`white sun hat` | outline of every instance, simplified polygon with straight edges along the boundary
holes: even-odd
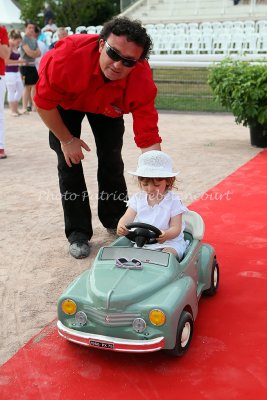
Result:
[[[140,156],[138,160],[138,164],[137,168],[135,172],[129,171],[127,172],[136,176],[151,178],[163,178],[174,177],[180,172],[173,172],[172,167],[172,161],[170,157],[165,153],[161,151],[156,150],[152,150],[144,153]]]

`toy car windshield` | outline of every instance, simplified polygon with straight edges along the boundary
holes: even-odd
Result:
[[[100,256],[100,260],[114,260],[114,261],[122,259],[129,260],[138,260],[142,263],[146,263],[159,265],[167,268],[169,261],[169,254],[164,252],[146,249],[133,248],[125,247],[113,246],[115,247],[104,247]]]

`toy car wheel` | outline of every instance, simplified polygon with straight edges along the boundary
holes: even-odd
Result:
[[[218,288],[219,284],[219,268],[216,257],[214,257],[211,272],[211,284],[210,288],[203,291],[203,295],[208,296],[213,296],[216,292]]]
[[[192,315],[188,312],[187,311],[183,311],[180,317],[177,330],[176,343],[175,347],[172,349],[167,351],[170,355],[177,356],[183,356],[189,348],[193,333],[194,322],[193,319]]]

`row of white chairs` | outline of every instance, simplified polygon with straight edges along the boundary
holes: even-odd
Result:
[[[76,34],[80,34],[81,32],[85,32],[89,34],[99,34],[103,27],[102,25],[97,25],[99,26],[87,26],[89,27],[83,26],[78,26],[73,33],[70,27],[66,27],[64,28],[68,31],[68,35]],[[53,33],[50,31],[46,31],[48,32],[43,32],[46,37],[46,42],[47,46],[50,46],[52,43],[57,41],[58,40],[58,36],[57,32]]]
[[[193,23],[172,23],[164,24],[160,23],[156,24],[146,24],[145,27],[148,33],[152,36],[157,33],[163,34],[168,33],[186,33],[198,31],[201,32],[222,32],[231,33],[237,31],[237,30],[242,31],[245,33],[260,33],[267,32],[267,20],[254,21],[252,20],[248,20],[246,21],[226,21],[222,22],[218,21],[213,22]]]
[[[226,55],[235,53],[240,55],[247,54],[267,54],[267,34],[250,34],[252,35],[237,34],[233,35],[223,33],[225,34],[211,35],[205,34],[201,35],[187,34],[175,35],[171,34],[164,36],[159,35],[154,37],[152,54],[224,54]]]
[[[96,26],[80,26],[76,27],[75,32],[75,33],[79,33],[84,32],[85,34],[85,32],[89,34],[99,34],[103,27],[102,25],[98,25]]]

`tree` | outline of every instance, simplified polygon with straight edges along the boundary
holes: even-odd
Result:
[[[114,0],[114,3],[109,0],[50,0],[49,3],[55,15],[55,21],[58,26],[70,26],[74,32],[77,26],[101,25],[113,16],[118,13],[118,2]]]
[[[17,2],[21,9],[21,19],[25,21],[27,20],[31,20],[39,24],[43,24],[43,21],[42,12],[44,8],[44,1],[42,0],[19,0]]]
[[[45,3],[49,4],[55,16],[55,23],[59,26],[71,26],[73,32],[77,26],[83,25],[87,26],[92,25],[101,25],[115,15],[119,14],[120,4],[120,0],[112,0],[114,1],[106,0],[50,0],[45,2],[44,0],[16,0],[21,9],[21,14],[22,20],[28,20],[29,19],[37,23],[42,27],[44,22],[43,15]]]

